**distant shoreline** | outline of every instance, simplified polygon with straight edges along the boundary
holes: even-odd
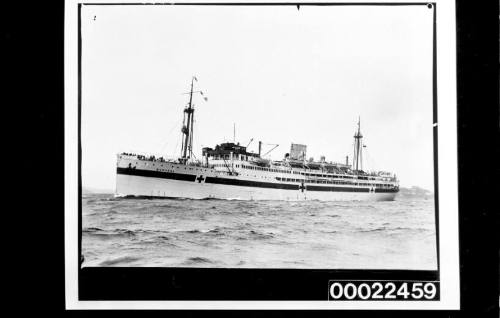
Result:
[[[434,193],[426,189],[417,186],[413,186],[408,188],[406,187],[400,187],[400,191],[397,196],[401,198],[426,198],[426,199],[430,198],[434,198]],[[82,194],[114,194],[114,190],[110,189],[103,189],[87,187],[82,187]]]
[[[114,190],[110,189],[104,189],[94,188],[82,187],[82,194],[114,194]]]
[[[415,186],[413,186],[409,188],[404,187],[400,187],[400,190],[397,196],[397,197],[404,198],[423,198],[427,199],[434,198],[434,192],[426,189]]]

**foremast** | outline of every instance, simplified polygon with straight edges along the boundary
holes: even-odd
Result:
[[[199,80],[193,75],[191,82],[190,90],[189,95],[189,102],[184,109],[183,123],[181,131],[182,131],[181,159],[179,157],[179,162],[186,164],[193,156],[193,139],[194,117],[194,112],[195,110],[193,102],[193,94],[199,93],[203,96],[203,91],[194,91],[194,82]],[[203,98],[207,101],[206,97]]]

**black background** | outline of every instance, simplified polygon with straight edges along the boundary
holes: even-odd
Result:
[[[58,1],[8,3],[2,5],[2,92],[2,140],[5,145],[2,157],[3,171],[10,173],[2,178],[8,190],[3,192],[3,263],[7,268],[3,270],[3,289],[11,299],[4,305],[18,310],[63,311],[65,306],[64,291],[64,94],[64,2]],[[457,27],[459,174],[461,293],[461,311],[421,312],[410,313],[373,311],[369,316],[439,316],[464,317],[479,316],[498,317],[499,283],[498,215],[500,194],[499,183],[499,148],[498,144],[499,124],[498,88],[499,56],[499,20],[498,1],[457,1]],[[278,316],[290,316],[290,312],[271,312]],[[314,312],[330,316],[339,315],[331,312]],[[253,311],[252,316],[261,314]]]

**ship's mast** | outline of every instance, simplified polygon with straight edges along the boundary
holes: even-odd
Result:
[[[193,91],[194,81],[197,78],[193,76],[191,83],[190,95],[189,102],[188,106],[184,110],[184,117],[182,129],[183,136],[181,152],[181,163],[187,163],[188,159],[192,157],[192,150],[193,132],[194,112],[194,108],[192,103],[193,97]]]
[[[358,129],[354,136],[354,149],[353,166],[353,170],[357,171],[363,169],[362,164],[362,139],[363,137],[360,131],[360,118],[358,118]]]

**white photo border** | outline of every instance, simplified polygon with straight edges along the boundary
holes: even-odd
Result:
[[[338,302],[325,300],[321,301],[82,301],[78,299],[79,252],[80,233],[78,215],[80,198],[78,185],[79,171],[79,121],[78,116],[79,94],[79,40],[78,17],[79,5],[108,3],[112,4],[125,3],[130,4],[138,2],[127,0],[89,1],[67,0],[65,4],[65,191],[65,273],[66,309],[302,309],[399,310],[403,309],[420,310],[460,310],[459,255],[458,226],[458,190],[456,80],[456,37],[455,4],[454,0],[414,1],[410,3],[433,4],[436,11],[435,32],[435,59],[437,84],[437,117],[439,121],[433,124],[440,129],[437,137],[438,163],[439,222],[437,230],[439,234],[438,247],[438,267],[440,282],[440,301],[346,301]],[[336,1],[328,0],[321,3],[368,4],[409,4],[404,1]],[[183,3],[234,3],[238,1],[191,1],[187,0]],[[272,3],[301,4],[305,1],[272,1]],[[174,3],[168,1],[158,2],[145,1],[140,3]],[[259,3],[260,1],[247,0],[243,3]]]

